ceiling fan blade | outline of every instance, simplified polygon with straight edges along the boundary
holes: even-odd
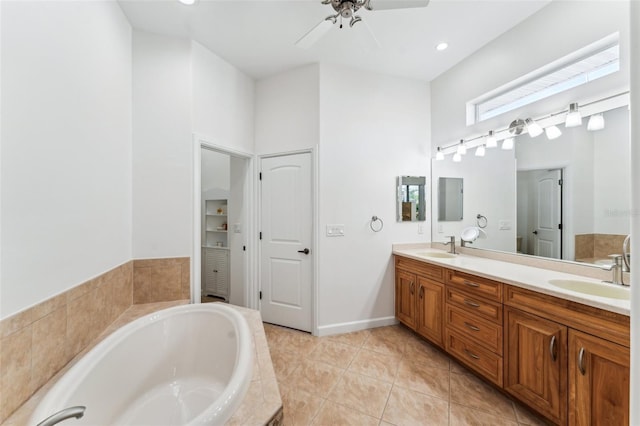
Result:
[[[395,9],[414,8],[425,7],[429,4],[429,0],[370,0],[368,9],[373,10],[384,10]]]
[[[334,23],[330,20],[323,20],[299,39],[295,44],[297,46],[304,49],[308,49],[330,30]]]

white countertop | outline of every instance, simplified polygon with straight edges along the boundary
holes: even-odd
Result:
[[[466,254],[458,254],[453,258],[436,258],[419,255],[426,252],[445,253],[445,251],[434,249],[428,246],[407,245],[398,247],[394,246],[393,254],[468,273],[549,295],[617,313],[630,316],[630,301],[597,296],[568,290],[554,286],[548,283],[549,280],[576,280],[599,284],[603,286],[623,287],[619,285],[603,283],[598,280],[581,276],[556,271],[474,256]],[[624,287],[624,290],[629,291],[629,287]]]

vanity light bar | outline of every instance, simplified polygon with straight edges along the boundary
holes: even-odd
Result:
[[[456,162],[460,161],[467,149],[477,148],[482,145],[486,148],[493,148],[498,146],[498,141],[503,140],[502,148],[504,149],[504,140],[508,139],[512,139],[512,134],[509,132],[510,128],[506,128],[497,131],[491,130],[487,134],[483,134],[469,139],[461,139],[457,142],[443,147],[437,146],[436,160],[440,161],[444,159],[445,155],[456,154]],[[555,124],[565,123],[567,115],[574,111],[577,111],[578,103],[572,103],[568,108],[536,119],[528,118],[525,121],[525,127],[531,137],[536,137],[544,132],[548,140],[554,140],[561,136],[562,132]],[[586,115],[591,117],[588,130],[598,130],[604,127],[604,119],[602,118],[602,112],[625,105],[629,105],[629,90],[586,103],[580,105],[581,109],[592,107]],[[544,120],[552,122],[547,123],[543,126],[537,123]],[[483,142],[472,144],[472,143],[481,139],[485,139]],[[511,145],[511,141],[507,141],[507,146]],[[500,133],[503,137],[497,137]]]

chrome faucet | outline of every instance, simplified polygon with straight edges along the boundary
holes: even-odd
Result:
[[[623,272],[630,272],[630,260],[631,253],[630,255],[629,249],[630,239],[631,235],[629,234],[625,239],[623,243],[622,251],[623,261],[624,265]]]
[[[606,266],[603,269],[612,271],[612,281],[604,281],[604,282],[621,285],[628,285],[623,282],[623,262],[622,260],[623,256],[619,254],[613,254],[608,256],[613,259],[614,263],[612,265]]]
[[[449,253],[452,254],[458,254],[456,253],[455,244],[455,236],[447,236],[450,240],[447,242],[442,243],[445,245],[451,245],[451,247]]]
[[[63,421],[73,417],[79,419],[84,416],[85,406],[72,406],[59,411],[56,413],[50,416],[38,424],[37,426],[52,426]]]

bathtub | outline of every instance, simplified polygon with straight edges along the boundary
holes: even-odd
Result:
[[[47,393],[32,414],[30,424],[35,425],[58,411],[74,406],[86,406],[83,418],[65,420],[63,424],[71,426],[92,425],[219,425],[228,420],[242,401],[251,381],[254,351],[251,333],[246,321],[238,311],[221,303],[176,306],[140,318],[119,329],[96,346],[71,367]]]

